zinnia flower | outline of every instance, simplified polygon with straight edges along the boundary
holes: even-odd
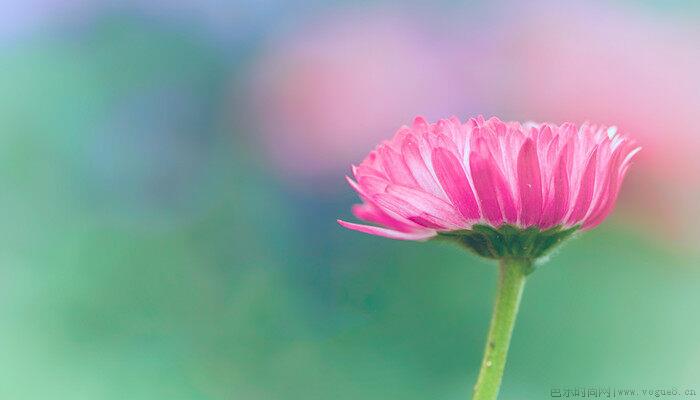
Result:
[[[431,125],[419,116],[410,127],[402,126],[392,139],[379,145],[358,167],[353,167],[354,179],[347,179],[365,202],[353,209],[356,217],[377,225],[362,225],[338,220],[340,224],[348,228],[375,235],[404,240],[426,240],[437,236],[456,241],[479,255],[499,260],[500,277],[482,365],[474,390],[473,400],[494,400],[498,395],[512,332],[526,278],[533,270],[533,262],[579,229],[589,229],[601,223],[612,209],[631,160],[639,149],[633,141],[617,133],[617,128],[593,125],[503,122],[497,119],[472,118],[463,124],[455,117]]]
[[[498,258],[508,254],[535,258],[578,229],[589,229],[599,224],[611,211],[632,158],[639,149],[631,139],[617,133],[617,128],[595,125],[503,122],[494,117],[487,120],[480,116],[461,123],[455,116],[430,125],[421,117],[416,118],[411,127],[402,126],[391,140],[381,143],[357,167],[353,166],[354,179],[347,178],[364,202],[354,207],[353,212],[358,218],[377,225],[364,225],[338,220],[344,227],[375,235],[404,240],[424,240],[439,236],[456,238],[481,255]],[[518,233],[533,236],[529,249],[495,249],[488,243],[498,238],[492,235],[512,236]]]

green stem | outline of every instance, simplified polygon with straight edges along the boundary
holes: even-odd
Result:
[[[494,307],[481,368],[473,393],[473,400],[495,400],[498,394],[506,362],[507,354],[516,317],[526,277],[532,266],[531,260],[522,259],[501,259],[499,265],[499,280]]]

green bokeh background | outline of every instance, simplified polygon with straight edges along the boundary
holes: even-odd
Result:
[[[0,238],[0,399],[467,399],[479,365],[495,287],[496,268],[447,243],[402,243],[366,236],[339,229],[334,218],[347,216],[355,198],[339,174],[324,182],[324,190],[313,191],[313,185],[284,182],[271,171],[246,129],[235,88],[246,79],[248,57],[255,52],[254,32],[228,53],[178,25],[163,23],[134,14],[108,13],[61,36],[40,33],[2,46],[0,53]],[[550,389],[567,387],[700,388],[700,260],[693,252],[681,251],[650,233],[635,231],[615,215],[599,229],[572,240],[528,280],[502,391],[504,398],[550,398]]]

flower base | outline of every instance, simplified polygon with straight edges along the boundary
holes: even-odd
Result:
[[[566,239],[570,237],[579,229],[579,225],[567,228],[559,226],[544,230],[540,230],[536,227],[522,228],[505,224],[497,228],[476,224],[470,229],[445,232],[440,232],[438,237],[456,242],[473,252],[481,256],[494,259],[519,259],[534,260],[546,255]]]

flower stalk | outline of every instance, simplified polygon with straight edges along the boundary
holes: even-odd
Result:
[[[512,333],[518,311],[526,276],[532,270],[532,261],[528,259],[501,259],[499,263],[499,278],[493,312],[480,371],[473,393],[473,400],[493,400],[497,398],[499,391],[505,366]]]

